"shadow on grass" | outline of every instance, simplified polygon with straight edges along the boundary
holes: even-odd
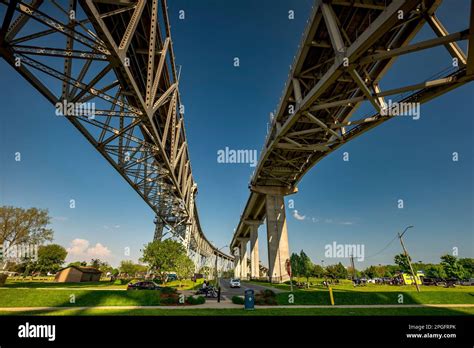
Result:
[[[338,289],[334,289],[333,294],[334,300],[336,305],[386,305],[409,304],[474,304],[473,293],[467,292],[429,291],[419,293],[410,291],[391,291],[381,292],[369,291],[365,292],[361,291],[351,291]],[[293,293],[293,299],[290,292],[282,293],[277,294],[277,302],[281,305],[297,304],[304,305],[331,305],[330,299],[329,290],[324,291],[297,291]]]
[[[32,288],[30,289],[39,288],[79,288],[98,287],[102,288],[113,287],[117,287],[117,288],[121,287],[125,288],[125,286],[116,285],[112,282],[106,281],[93,282],[73,283],[42,282],[34,281],[28,282],[17,281],[13,282],[7,282],[2,288]]]

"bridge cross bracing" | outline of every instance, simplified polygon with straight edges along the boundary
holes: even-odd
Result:
[[[0,37],[0,55],[53,105],[65,105],[63,115],[112,166],[155,212],[155,238],[160,239],[165,233],[183,243],[193,258],[217,259],[229,270],[234,259],[213,246],[206,238],[200,226],[196,205],[197,185],[193,177],[185,129],[184,116],[179,89],[179,72],[176,68],[166,0],[34,0],[30,1],[0,0],[4,14]],[[83,105],[93,106],[93,112],[84,112]]]

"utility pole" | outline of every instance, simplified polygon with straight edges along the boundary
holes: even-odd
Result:
[[[416,276],[413,269],[411,262],[410,257],[406,249],[402,239],[403,236],[408,229],[413,227],[415,226],[409,226],[407,227],[406,227],[402,234],[398,233],[398,237],[399,237],[402,248],[403,248],[404,254],[406,256],[410,269],[417,291],[417,292],[421,292],[420,291],[418,284],[416,280]]]

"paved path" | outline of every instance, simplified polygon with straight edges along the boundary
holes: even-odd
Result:
[[[120,310],[147,309],[175,309],[179,310],[188,309],[222,309],[226,308],[235,309],[242,309],[244,305],[237,305],[233,304],[229,301],[222,301],[218,304],[215,300],[201,305],[183,306],[95,306],[73,307],[0,307],[0,311],[16,312],[29,311],[58,310],[81,310],[92,309],[111,310],[115,309]],[[474,304],[400,304],[398,305],[337,305],[333,306],[329,305],[289,305],[267,306],[255,306],[256,309],[301,308],[323,308],[321,309],[338,308],[354,309],[361,308],[442,308],[474,308]]]
[[[221,293],[225,298],[230,299],[234,296],[243,296],[246,289],[253,289],[256,293],[262,290],[268,289],[274,291],[272,292],[279,293],[284,291],[271,287],[259,285],[242,281],[241,284],[241,288],[230,288],[230,279],[221,279],[220,282],[221,289]]]

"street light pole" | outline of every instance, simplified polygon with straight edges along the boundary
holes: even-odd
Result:
[[[399,237],[402,248],[403,248],[404,254],[406,256],[409,266],[417,291],[417,292],[421,292],[420,291],[418,284],[416,280],[416,276],[413,269],[411,262],[410,257],[407,251],[403,242],[402,238],[405,233],[409,228],[413,228],[415,226],[407,226],[404,231],[400,234],[401,233],[398,233],[398,237]]]
[[[218,256],[216,252],[215,263],[216,279],[216,286],[219,287],[220,287],[219,280],[219,276],[217,264]],[[222,249],[226,247],[228,247],[228,245],[226,245],[222,247],[218,249],[217,248],[217,253],[218,252]]]

